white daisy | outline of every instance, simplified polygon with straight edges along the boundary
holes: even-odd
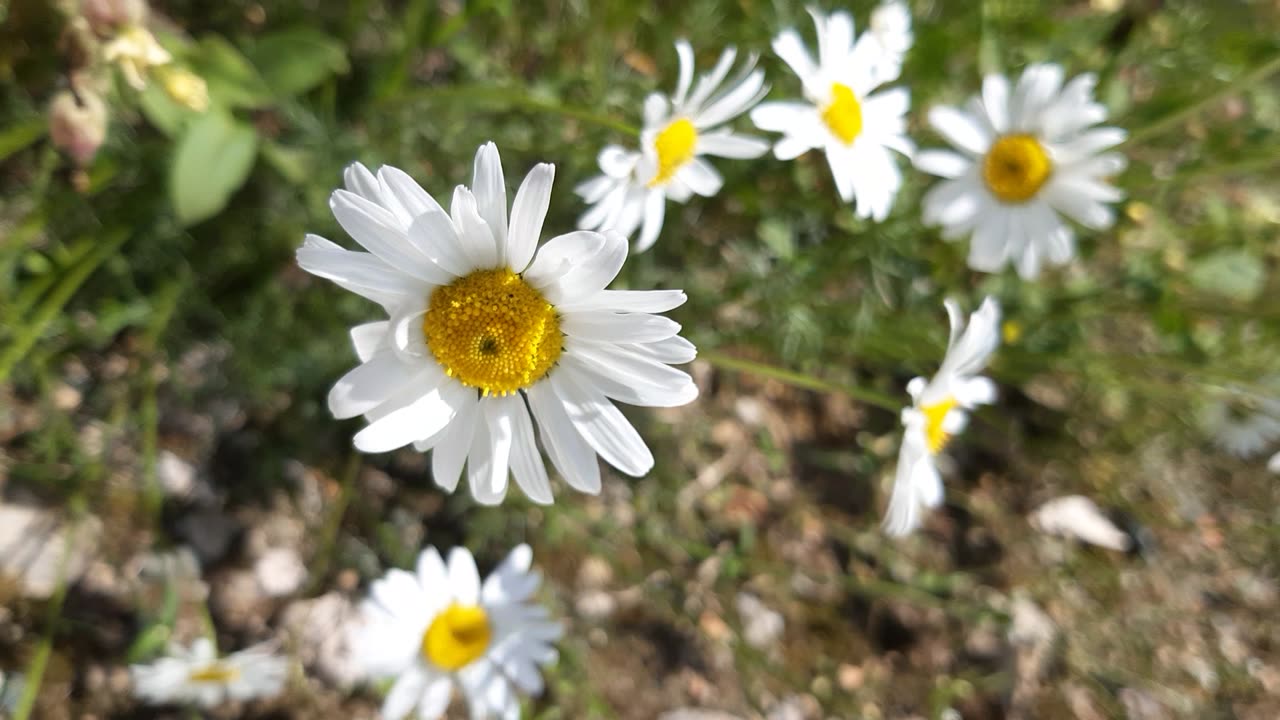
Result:
[[[725,82],[738,53],[731,47],[724,51],[714,69],[693,83],[694,57],[690,44],[682,39],[675,44],[680,64],[676,93],[670,97],[654,92],[645,99],[641,151],[631,151],[615,145],[607,146],[598,157],[603,174],[579,185],[575,190],[591,208],[579,220],[580,229],[612,229],[630,238],[643,224],[635,249],[640,253],[653,245],[662,229],[667,197],[683,204],[694,194],[706,197],[714,196],[722,186],[722,176],[702,156],[748,159],[761,156],[769,149],[766,141],[737,133],[723,126],[758,103],[767,92],[763,72],[755,69],[755,57],[750,57],[733,79]]]
[[[868,36],[879,45],[880,51],[876,71],[882,82],[889,82],[899,77],[906,52],[911,48],[914,40],[910,10],[904,0],[893,0],[883,3],[871,12]]]
[[[1249,391],[1238,387],[1222,388],[1219,394],[1204,409],[1201,416],[1201,424],[1219,448],[1239,458],[1256,457],[1280,438],[1280,394],[1271,396]],[[1280,388],[1280,378],[1268,378],[1262,382],[1267,388]]]
[[[828,16],[811,9],[818,36],[818,60],[816,64],[795,29],[786,29],[774,39],[773,48],[802,81],[806,100],[761,103],[749,117],[762,130],[781,132],[784,137],[773,147],[776,158],[789,161],[816,147],[825,151],[840,197],[846,202],[854,202],[857,216],[882,220],[887,216],[903,179],[890,149],[910,157],[915,147],[905,135],[905,115],[911,102],[907,89],[900,88],[872,92],[887,80],[882,45],[870,32],[855,41],[853,18],[846,12],[836,12]]]
[[[972,98],[965,111],[950,107],[936,107],[928,114],[931,125],[960,152],[933,150],[920,152],[915,159],[918,169],[947,179],[930,190],[924,198],[923,216],[926,223],[942,225],[944,239],[953,240],[972,233],[968,262],[971,269],[995,273],[1011,262],[1023,278],[1036,278],[1042,264],[1063,265],[1075,255],[1074,230],[1058,216],[1060,212],[1091,230],[1105,230],[1115,222],[1110,204],[1123,196],[1105,178],[1124,169],[1127,160],[1117,152],[1098,153],[1125,140],[1124,129],[1094,126],[1106,119],[1106,108],[1092,99],[1096,76],[1084,73],[1063,86],[1063,68],[1050,64],[1028,65],[1013,91],[1005,77],[997,74],[985,76],[981,96]]]
[[[385,166],[375,175],[357,163],[346,170],[346,189],[334,191],[330,205],[341,226],[370,253],[352,252],[312,234],[296,254],[302,268],[383,305],[391,319],[352,328],[352,339],[361,364],[337,382],[329,396],[329,407],[337,419],[363,415],[370,423],[353,438],[357,450],[383,453],[411,444],[420,451],[431,450],[434,481],[449,492],[456,488],[465,464],[472,494],[482,504],[497,504],[505,497],[509,472],[523,491],[536,502],[550,503],[553,495],[535,437],[535,427],[550,460],[572,488],[594,494],[601,488],[597,454],[624,473],[641,477],[655,464],[643,439],[612,401],[662,407],[687,404],[699,394],[689,375],[668,366],[693,360],[696,348],[678,335],[680,324],[655,314],[680,306],[687,298],[680,290],[606,290],[627,258],[627,240],[615,232],[572,231],[538,246],[555,168],[545,163],[534,168],[522,183],[508,217],[505,182],[497,148],[491,143],[480,148],[475,159],[473,189],[457,186],[449,214],[403,171]]]
[[[968,420],[968,411],[980,404],[992,404],[996,395],[996,387],[990,379],[979,375],[1000,341],[1000,310],[996,301],[988,297],[967,324],[957,304],[949,300],[945,303],[951,327],[949,344],[942,365],[932,379],[917,376],[906,387],[914,403],[902,411],[902,422],[905,427],[892,493],[883,526],[888,535],[899,536],[907,535],[920,525],[924,509],[939,507],[943,498],[942,480],[935,465],[935,456],[944,449],[953,435],[963,430]]]
[[[429,720],[441,717],[449,705],[455,683],[468,701],[471,717],[512,720],[521,716],[517,691],[536,696],[543,692],[544,683],[538,666],[556,662],[557,653],[552,644],[562,636],[561,624],[548,620],[546,608],[528,602],[540,583],[540,575],[530,570],[532,554],[528,545],[520,545],[481,583],[473,557],[464,547],[451,550],[447,567],[436,549],[430,546],[418,558],[416,575],[396,568],[374,583],[362,609],[366,620],[356,639],[357,657],[371,676],[397,678],[383,703],[382,716],[388,720],[400,720],[416,709],[418,719]]]
[[[205,708],[212,708],[226,701],[274,697],[282,692],[287,676],[287,661],[267,645],[258,645],[219,659],[213,643],[207,638],[199,638],[188,648],[172,646],[169,655],[149,665],[134,665],[130,667],[135,696],[145,702],[156,704],[193,704]]]

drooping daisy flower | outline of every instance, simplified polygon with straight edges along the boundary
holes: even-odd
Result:
[[[449,555],[447,568],[436,548],[428,547],[419,557],[415,574],[395,569],[374,583],[362,609],[366,620],[355,639],[358,659],[372,677],[396,677],[382,707],[382,716],[388,720],[400,720],[416,709],[417,718],[429,720],[443,716],[455,685],[462,690],[473,718],[518,719],[521,713],[516,690],[536,697],[545,687],[538,667],[556,662],[557,653],[552,644],[562,636],[562,625],[549,620],[546,608],[528,602],[540,583],[540,574],[531,571],[532,552],[527,545],[520,545],[481,583],[473,557],[465,548],[454,548]]]
[[[868,36],[879,45],[880,50],[876,72],[880,82],[889,82],[899,77],[906,52],[911,48],[914,39],[910,11],[904,0],[891,0],[882,4],[871,12]]]
[[[575,190],[591,208],[578,220],[580,229],[612,229],[629,238],[643,224],[635,249],[639,253],[654,245],[664,222],[666,198],[685,203],[694,194],[709,198],[720,190],[723,178],[702,156],[748,159],[758,157],[768,151],[768,142],[737,133],[723,126],[758,103],[767,92],[762,71],[754,70],[755,58],[751,56],[733,79],[725,82],[738,54],[732,46],[724,51],[714,69],[693,83],[694,57],[690,44],[682,39],[675,44],[680,64],[676,93],[670,97],[654,92],[645,99],[641,151],[631,151],[615,145],[607,146],[598,157],[603,174],[579,185]]]
[[[816,147],[825,151],[840,197],[846,202],[854,202],[858,217],[880,220],[886,218],[903,179],[890,149],[909,157],[915,148],[905,135],[905,117],[910,101],[908,90],[900,88],[874,92],[887,78],[886,61],[893,63],[872,33],[867,33],[855,42],[853,18],[843,10],[827,16],[810,9],[818,35],[818,60],[816,64],[794,28],[785,30],[774,39],[773,49],[803,82],[805,101],[764,102],[751,112],[751,119],[760,129],[784,133],[774,148],[776,158],[789,161]]]
[[[1222,388],[1216,397],[1206,406],[1201,415],[1201,424],[1209,434],[1215,445],[1227,452],[1242,459],[1258,456],[1280,438],[1280,378],[1267,378],[1262,384],[1277,391],[1275,395],[1262,394],[1237,387]]]
[[[692,401],[699,392],[688,374],[668,366],[692,361],[695,347],[678,335],[680,324],[655,314],[680,306],[687,298],[681,290],[606,290],[627,257],[627,240],[617,233],[570,232],[538,246],[555,168],[545,163],[534,168],[521,185],[509,214],[499,152],[491,142],[476,152],[473,187],[457,186],[449,214],[403,171],[384,166],[376,176],[359,163],[347,169],[345,190],[335,190],[330,205],[341,226],[369,253],[351,252],[312,234],[296,254],[301,267],[384,306],[391,319],[352,328],[352,339],[361,364],[337,382],[329,396],[329,408],[338,419],[363,415],[370,423],[353,438],[357,450],[382,453],[411,444],[421,452],[431,450],[434,481],[452,493],[465,467],[472,494],[480,503],[499,504],[506,494],[509,472],[531,500],[550,504],[553,495],[535,437],[535,427],[550,460],[573,489],[595,494],[601,488],[597,454],[627,475],[644,476],[655,462],[649,448],[612,400],[643,406],[678,406]]]
[[[899,536],[907,535],[920,525],[924,510],[939,506],[943,498],[942,480],[935,465],[935,456],[944,450],[953,435],[963,430],[968,420],[968,411],[981,404],[990,404],[995,400],[996,388],[992,380],[979,375],[1000,341],[999,305],[989,296],[967,324],[958,306],[949,300],[945,303],[951,326],[950,339],[942,365],[932,379],[917,376],[906,387],[914,403],[902,411],[902,422],[905,428],[892,493],[883,526],[887,534]]]
[[[170,53],[161,46],[150,31],[140,25],[131,25],[124,28],[103,47],[105,61],[118,64],[127,82],[137,91],[145,90],[147,74],[151,68],[165,65],[172,61]]]
[[[1108,205],[1123,195],[1105,179],[1126,167],[1125,157],[1115,152],[1100,152],[1121,143],[1127,135],[1122,128],[1094,127],[1106,118],[1106,108],[1093,100],[1094,74],[1079,75],[1064,86],[1063,68],[1050,64],[1028,65],[1014,89],[1002,75],[994,74],[985,77],[981,97],[971,98],[966,112],[952,107],[935,107],[929,114],[930,123],[958,152],[933,150],[920,152],[915,159],[917,168],[946,179],[925,194],[923,212],[925,223],[941,225],[946,240],[972,235],[967,263],[975,270],[995,273],[1011,262],[1023,278],[1033,279],[1043,264],[1062,265],[1075,256],[1074,230],[1059,217],[1060,212],[1089,229],[1104,230],[1114,223],[1114,213]]]
[[[287,677],[287,661],[267,645],[259,645],[218,659],[214,644],[207,638],[199,638],[188,648],[172,646],[169,655],[149,665],[134,665],[130,667],[136,697],[145,702],[156,704],[192,704],[205,708],[212,708],[226,701],[274,697],[282,691]]]

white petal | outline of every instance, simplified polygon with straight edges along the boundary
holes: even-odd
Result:
[[[510,468],[516,483],[533,502],[543,504],[553,503],[553,496],[546,470],[535,440],[533,425],[521,394],[516,393],[511,395],[488,401],[502,404],[502,410],[508,417],[512,426],[512,444],[510,454]]]
[[[363,414],[386,401],[414,381],[420,385],[430,383],[430,375],[421,374],[418,369],[404,364],[393,352],[382,352],[375,355],[340,378],[328,394],[328,408],[336,419],[344,419]]]
[[[446,589],[448,580],[447,568],[438,550],[433,546],[429,546],[420,553],[416,565],[416,573],[418,581],[425,594],[434,594]]]
[[[674,112],[691,113],[696,113],[701,109],[701,105],[716,91],[727,76],[736,57],[737,49],[731,46],[724,49],[715,67],[708,73],[699,78],[683,108],[676,108]]]
[[[722,130],[698,135],[696,153],[738,159],[751,159],[759,157],[769,150],[770,145],[767,141],[757,138]]]
[[[465,547],[457,546],[452,548],[448,556],[448,567],[449,585],[454,601],[463,605],[475,605],[479,602],[480,579],[474,558],[470,552]]]
[[[513,436],[512,420],[502,411],[502,406],[491,397],[482,399],[480,403],[481,419],[477,427],[468,461],[468,480],[473,498],[482,505],[496,505],[505,498],[509,474],[509,465]]]
[[[601,457],[624,473],[637,477],[642,476],[652,469],[654,462],[652,454],[634,427],[610,401],[597,391],[589,390],[565,372],[552,372],[549,377],[556,394],[561,400],[571,422],[586,441]]]
[[[1003,133],[1007,131],[1010,123],[1009,116],[1009,81],[1002,75],[993,73],[985,76],[983,80],[982,95],[982,104],[992,127],[998,133]]]
[[[461,247],[476,269],[491,269],[499,267],[504,253],[499,248],[491,230],[480,216],[475,198],[471,191],[461,184],[455,188],[450,214],[459,237]]]
[[[649,94],[645,99],[643,106],[644,127],[648,130],[658,130],[667,122],[669,115],[669,107],[667,99],[660,93],[655,92]]]
[[[985,217],[981,218],[975,227],[968,256],[968,264],[972,269],[984,272],[999,272],[1008,260],[1011,241],[1007,233],[1009,213],[1001,208]]]
[[[443,436],[432,451],[432,475],[435,483],[447,492],[452,493],[456,488],[474,436],[479,415],[479,409],[475,391],[473,389],[469,396],[461,400],[456,415],[447,427]]]
[[[472,190],[476,199],[478,213],[489,227],[499,245],[507,241],[507,204],[505,179],[498,150],[494,142],[488,142],[478,149],[474,160]]]
[[[805,118],[815,113],[814,107],[807,103],[792,101],[773,101],[760,104],[751,111],[750,116],[752,123],[762,130],[777,132],[794,132],[794,128]]]
[[[694,71],[694,54],[690,45],[684,38],[674,42],[679,62],[678,79],[675,92],[672,97],[672,103],[678,107],[684,103],[691,85]]]
[[[912,483],[913,471],[916,464],[930,462],[924,449],[923,442],[912,438],[919,431],[908,428],[899,452],[893,488],[882,526],[886,534],[896,538],[909,534],[919,527],[923,510],[919,501],[916,489]]]
[[[756,70],[745,77],[738,84],[722,95],[699,113],[694,119],[695,126],[700,129],[715,127],[738,116],[760,101],[767,90],[764,84],[764,71]]]
[[[778,35],[772,44],[773,50],[792,70],[806,85],[810,83],[812,78],[817,74],[817,69],[811,56],[797,32],[793,29],[787,29]]]
[[[355,352],[360,362],[366,362],[373,356],[374,352],[383,347],[387,347],[385,343],[389,324],[386,320],[364,324],[352,327],[350,334]]]
[[[600,493],[601,481],[597,456],[573,425],[561,401],[549,381],[542,381],[530,387],[527,392],[531,409],[536,420],[543,446],[556,468],[569,485],[578,491],[593,494]]]
[[[1105,230],[1114,223],[1115,215],[1109,207],[1092,199],[1077,186],[1058,180],[1050,182],[1043,192],[1044,199],[1057,210],[1065,214],[1086,227],[1096,230]]]
[[[405,228],[416,217],[427,212],[443,211],[440,205],[415,181],[406,173],[399,169],[391,166],[384,166],[378,170],[378,181],[381,187],[383,198],[393,202],[401,215]]]
[[[705,160],[696,157],[678,171],[679,178],[684,182],[697,194],[706,197],[713,196],[722,188],[723,180],[720,174]]]
[[[611,229],[595,235],[599,241],[593,254],[579,256],[569,261],[563,274],[554,283],[544,284],[539,287],[550,302],[556,305],[570,305],[579,300],[591,298],[603,290],[617,275],[625,261],[627,254],[627,241],[623,236]],[[565,244],[572,246],[578,244],[576,240]]]
[[[682,290],[609,290],[605,289],[594,295],[581,298],[572,303],[566,303],[556,306],[561,313],[567,313],[592,310],[600,310],[620,312],[658,313],[667,311],[683,305],[688,297]]]
[[[952,107],[940,106],[931,109],[928,116],[930,123],[939,134],[955,147],[976,157],[985,153],[990,146],[992,139],[989,133],[985,130],[970,116]]]
[[[655,407],[680,407],[698,398],[698,389],[688,374],[642,355],[610,345],[574,342],[560,361],[575,370],[576,377],[589,383],[606,396],[631,405]]]
[[[382,189],[377,179],[371,171],[361,163],[355,162],[344,169],[344,185],[345,189],[377,204],[383,204]]]
[[[561,329],[566,335],[602,342],[626,342],[643,343],[663,340],[679,333],[681,327],[679,323],[662,316],[645,313],[619,313],[595,310],[589,311],[565,313],[560,322]]]
[[[536,166],[530,171],[517,192],[511,214],[511,227],[507,247],[506,261],[514,272],[523,272],[532,259],[539,240],[549,204],[554,175],[554,166],[544,163]]]
[[[381,709],[381,716],[387,720],[402,720],[408,716],[420,699],[428,679],[425,670],[417,665],[412,665],[402,673],[386,696]]]
[[[443,284],[451,279],[425,257],[409,242],[403,225],[392,212],[359,196],[344,190],[337,190],[331,195],[330,206],[337,220],[353,239],[391,267],[431,284]]]
[[[617,145],[608,145],[599,153],[597,160],[601,171],[611,178],[622,179],[628,177],[635,168],[641,153],[627,150]]]
[[[652,190],[647,193],[644,202],[644,219],[641,234],[636,243],[636,253],[642,252],[651,247],[656,241],[663,227],[665,211],[665,195],[660,191]]]
[[[779,140],[774,147],[774,154],[777,159],[785,161],[794,159],[814,148],[823,146],[821,140],[817,138],[811,139],[798,136],[787,136]]]
[[[530,572],[532,565],[532,551],[528,544],[520,544],[509,552],[508,556],[494,569],[484,581],[481,593],[481,602],[487,606],[524,602],[536,589],[540,581],[539,575]]]
[[[348,251],[325,239],[315,235],[309,235],[296,253],[297,264],[309,273],[331,280],[343,288],[388,307],[400,304],[407,298],[421,296],[430,287],[418,280],[391,268],[386,263],[369,253]]]
[[[453,278],[465,276],[477,268],[473,261],[464,250],[458,231],[449,215],[441,211],[427,211],[413,220],[408,229],[408,238],[430,261],[434,263],[450,276],[449,283]]]
[[[690,362],[696,358],[697,352],[695,347],[690,341],[678,336],[674,336],[665,340],[653,343],[621,346],[663,363],[670,364],[682,364]]]
[[[429,680],[422,694],[417,710],[419,720],[437,720],[443,717],[451,699],[453,683],[448,675],[438,674]]]
[[[1130,536],[1121,530],[1087,497],[1077,495],[1056,498],[1044,504],[1032,513],[1030,523],[1036,529],[1044,533],[1074,538],[1095,545],[1122,552],[1128,551],[1132,543]]]
[[[398,409],[361,430],[354,438],[355,447],[362,452],[375,453],[391,451],[438,432],[455,416],[457,406],[461,405],[457,389],[466,390],[459,384],[447,380],[403,408]]]
[[[973,166],[973,161],[959,154],[950,151],[940,150],[925,150],[917,154],[914,158],[914,165],[922,171],[937,176],[950,179],[960,177]]]

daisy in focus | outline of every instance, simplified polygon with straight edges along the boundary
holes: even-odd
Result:
[[[1035,279],[1043,264],[1063,265],[1075,255],[1075,235],[1061,214],[1092,230],[1106,230],[1115,222],[1111,204],[1123,197],[1106,179],[1124,169],[1127,160],[1118,152],[1103,152],[1127,138],[1124,129],[1094,126],[1106,119],[1107,109],[1092,98],[1096,76],[1083,74],[1064,84],[1064,70],[1056,64],[1028,65],[1014,88],[1005,77],[994,73],[984,78],[981,96],[971,99],[965,110],[939,106],[929,113],[930,123],[956,150],[927,150],[916,155],[917,168],[946,179],[929,191],[923,199],[924,222],[942,226],[944,239],[955,240],[971,234],[968,264],[974,271],[997,272],[1012,263],[1024,279]]]
[[[445,714],[456,685],[465,697],[473,718],[520,718],[518,691],[534,696],[541,694],[545,685],[538,667],[554,663],[558,656],[552,644],[564,633],[560,624],[549,620],[546,609],[528,602],[540,583],[540,574],[531,571],[532,554],[528,545],[520,545],[481,583],[473,556],[464,548],[453,548],[446,564],[434,547],[428,547],[418,558],[416,573],[395,569],[373,584],[362,609],[366,621],[355,640],[359,661],[371,676],[397,678],[385,698],[381,715],[388,720],[400,720],[416,710],[418,719],[432,720]]]
[[[192,704],[207,709],[232,700],[239,701],[277,696],[282,691],[287,677],[287,661],[265,645],[255,646],[219,659],[213,643],[207,638],[199,638],[188,648],[172,647],[169,655],[149,665],[132,665],[130,669],[135,695],[142,701],[153,704]]]
[[[855,40],[852,16],[843,11],[825,15],[810,9],[817,30],[818,56],[816,63],[795,29],[785,30],[774,39],[773,49],[802,81],[805,101],[783,101],[762,103],[751,112],[751,121],[762,130],[784,133],[773,149],[779,160],[791,160],[814,148],[824,150],[840,196],[846,202],[854,202],[857,216],[881,221],[887,216],[903,180],[891,150],[910,157],[915,148],[905,134],[905,116],[910,104],[909,92],[902,87],[875,92],[884,83],[897,78],[902,59],[885,45],[901,46],[901,32],[885,31],[880,38],[872,31]]]
[[[949,344],[941,367],[931,379],[916,377],[906,386],[913,404],[902,411],[902,422],[905,428],[891,497],[883,525],[885,532],[892,536],[905,536],[920,526],[924,510],[940,506],[943,498],[942,480],[935,464],[935,457],[944,450],[952,437],[967,425],[969,411],[978,405],[993,403],[997,389],[990,379],[979,375],[1000,342],[1000,310],[996,301],[988,296],[967,324],[957,304],[949,300],[945,304],[951,326]]]
[[[328,396],[329,409],[339,420],[363,415],[370,424],[354,436],[355,448],[373,454],[412,445],[421,452],[432,451],[432,474],[437,485],[452,493],[465,469],[472,494],[480,504],[498,504],[506,495],[509,474],[529,498],[540,503],[552,503],[551,484],[534,435],[571,488],[597,494],[601,483],[597,454],[626,475],[643,476],[655,462],[643,439],[614,403],[667,407],[690,403],[699,393],[689,374],[669,367],[693,360],[696,348],[678,335],[681,325],[657,314],[684,304],[687,296],[680,290],[606,290],[628,256],[626,239],[614,232],[575,231],[539,244],[555,167],[539,164],[524,178],[508,214],[506,187],[498,151],[491,142],[477,151],[472,188],[457,186],[448,213],[407,174],[388,166],[374,174],[358,163],[346,169],[346,189],[335,190],[330,205],[339,223],[367,252],[353,252],[312,234],[296,254],[300,267],[384,306],[390,319],[354,327],[351,338],[361,364],[339,380]]]
[[[767,92],[763,72],[755,69],[755,57],[749,58],[735,76],[726,82],[738,53],[731,47],[725,50],[714,68],[694,81],[694,55],[690,44],[682,39],[675,44],[680,66],[676,92],[670,97],[654,92],[645,99],[641,151],[633,151],[614,145],[607,146],[597,158],[602,174],[579,185],[575,191],[590,207],[579,220],[580,229],[612,229],[629,238],[641,229],[635,245],[636,253],[649,249],[656,241],[664,222],[666,199],[684,203],[694,195],[713,197],[722,187],[722,177],[703,155],[747,160],[761,156],[769,149],[767,141],[733,132],[723,126],[758,103]]]

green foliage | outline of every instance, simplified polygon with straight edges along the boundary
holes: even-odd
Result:
[[[248,178],[257,153],[258,137],[252,128],[217,110],[209,110],[188,125],[176,144],[170,176],[170,194],[178,221],[184,225],[192,225],[213,216],[224,208],[232,195]]]

